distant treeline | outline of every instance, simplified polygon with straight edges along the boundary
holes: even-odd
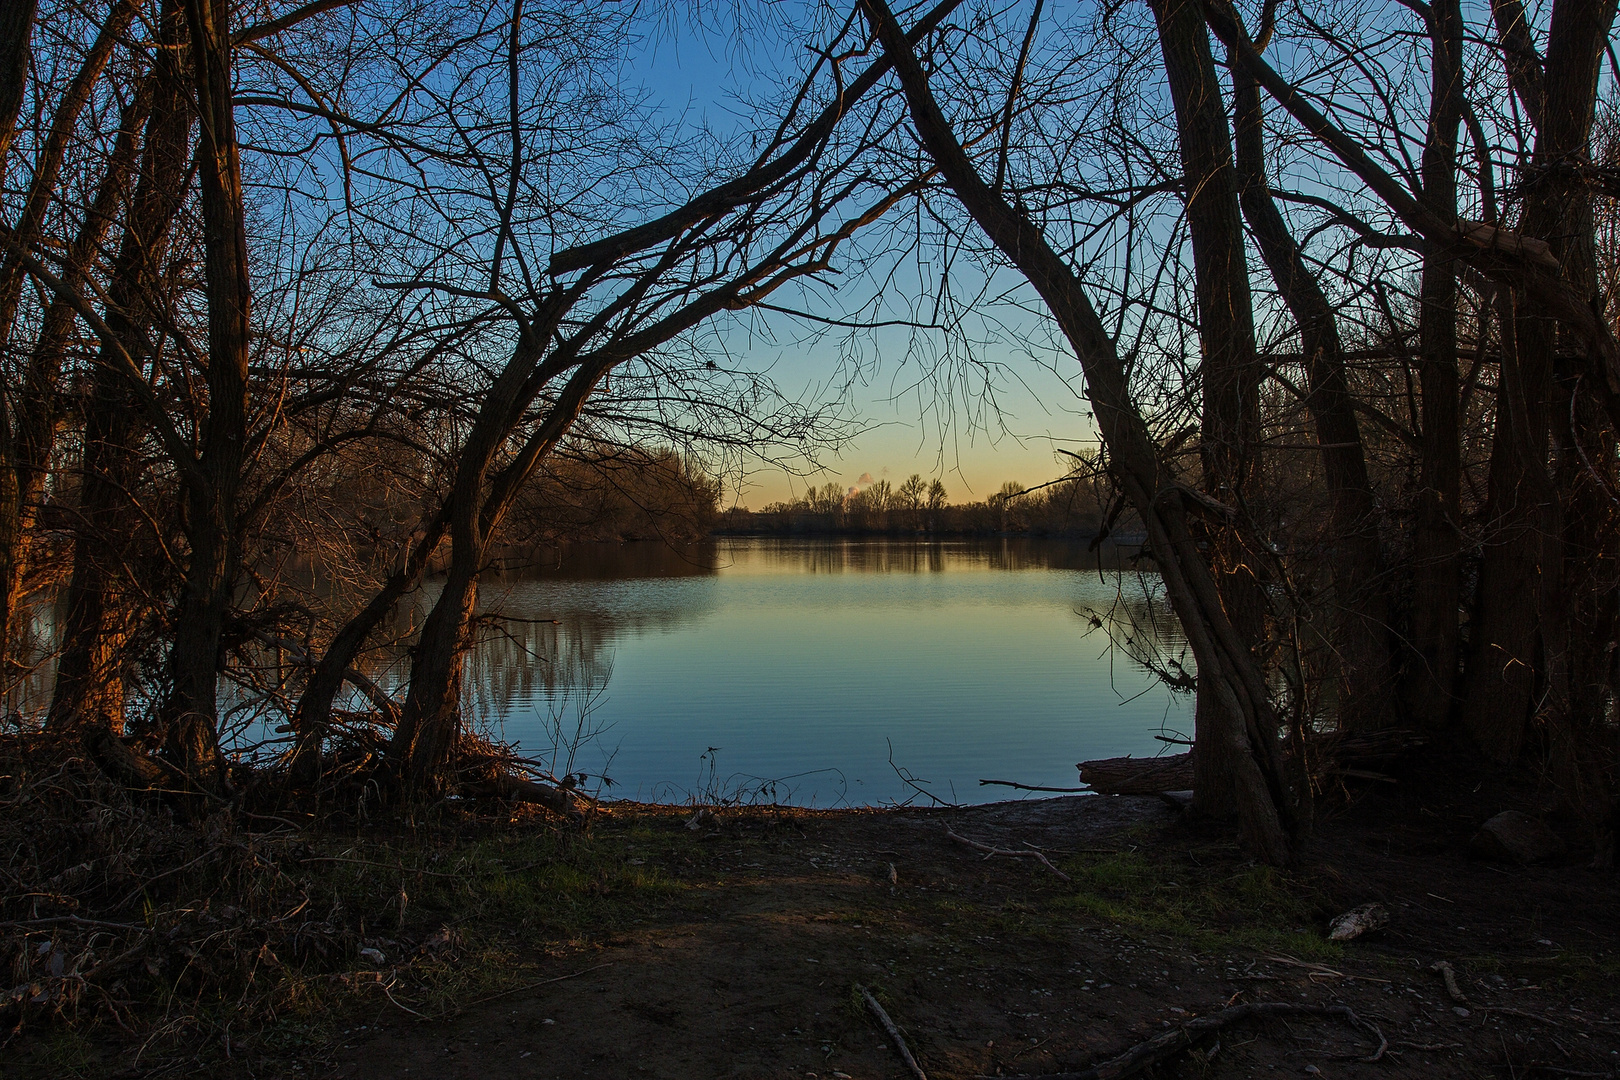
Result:
[[[1077,474],[1030,490],[1014,480],[1004,483],[998,492],[981,501],[952,504],[942,480],[927,481],[915,473],[897,486],[884,479],[854,492],[834,482],[809,490],[801,498],[769,504],[759,511],[735,507],[720,516],[717,531],[735,533],[800,534],[921,534],[1066,536],[1089,537],[1100,532],[1107,508],[1096,485],[1087,475]]]

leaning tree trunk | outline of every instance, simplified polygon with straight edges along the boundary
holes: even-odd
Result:
[[[1354,410],[1335,313],[1269,192],[1264,160],[1263,119],[1258,83],[1233,64],[1236,160],[1242,184],[1239,202],[1278,290],[1298,324],[1308,383],[1307,405],[1315,425],[1329,501],[1330,567],[1338,609],[1331,634],[1339,670],[1339,724],[1346,730],[1376,729],[1392,722],[1395,668],[1375,497],[1368,474],[1360,428]]]
[[[1457,331],[1457,284],[1453,255],[1439,241],[1425,240],[1419,292],[1419,375],[1421,390],[1420,488],[1413,537],[1412,606],[1409,632],[1412,650],[1406,678],[1405,697],[1409,714],[1431,728],[1443,727],[1451,715],[1458,672],[1461,550],[1461,452]],[[1424,205],[1448,224],[1457,220],[1457,147],[1463,100],[1461,61],[1463,23],[1458,0],[1435,0],[1430,9],[1431,97],[1428,131],[1421,162]]]
[[[26,593],[38,507],[44,495],[46,478],[62,417],[58,399],[61,371],[75,332],[76,314],[67,299],[56,295],[46,308],[18,390],[13,399],[14,433],[4,465],[13,475],[4,484],[8,501],[0,513],[16,533],[15,539],[0,542],[0,589],[4,589],[4,611],[17,611]],[[69,292],[81,292],[91,267],[99,258],[112,222],[122,217],[120,210],[138,157],[139,133],[152,106],[153,80],[144,77],[121,113],[116,142],[106,170],[65,259],[62,279]]]
[[[1247,643],[1226,615],[1218,589],[1188,521],[1188,505],[1202,505],[1162,466],[1145,422],[1130,395],[1124,363],[1078,278],[1028,217],[1011,206],[978,175],[934,100],[925,73],[883,0],[861,0],[902,84],[910,111],[924,146],[965,208],[989,238],[1038,291],[1074,349],[1084,371],[1088,393],[1118,480],[1147,527],[1151,548],[1200,669],[1223,700],[1225,717],[1241,718],[1220,730],[1234,762],[1234,791],[1245,840],[1260,857],[1274,863],[1289,862],[1293,853],[1294,800],[1275,749],[1276,720],[1262,673]]]
[[[56,188],[80,115],[91,98],[95,85],[138,10],[137,0],[119,0],[108,13],[97,36],[75,76],[56,105],[45,140],[37,155],[19,218],[0,234],[13,247],[0,262],[0,344],[11,340],[26,279],[21,254],[40,240],[51,203],[62,194]],[[26,535],[22,513],[24,493],[16,463],[21,442],[27,437],[28,421],[14,413],[12,395],[0,395],[0,687],[9,682],[5,675],[11,664],[12,609]],[[26,88],[27,44],[31,35],[33,3],[12,3],[0,17],[0,29],[15,27],[26,17],[21,34],[0,44],[0,65],[23,74],[14,91],[19,94]],[[3,145],[9,145],[20,101],[11,104],[13,87],[0,88],[0,170],[3,166]],[[20,45],[23,51],[20,57],[14,50]]]
[[[293,783],[303,786],[313,785],[320,777],[322,746],[335,699],[365,641],[405,594],[418,586],[445,532],[448,517],[442,511],[373,598],[339,630],[311,673],[296,708],[293,724],[297,736],[289,770]]]

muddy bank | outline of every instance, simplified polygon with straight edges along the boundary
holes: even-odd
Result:
[[[5,1053],[30,1076],[153,1075],[181,1071],[243,1076],[626,1077],[899,1077],[909,1074],[858,996],[868,987],[903,1030],[922,1067],[934,1078],[1053,1073],[1089,1067],[1172,1027],[1241,1002],[1347,1004],[1363,1026],[1330,1016],[1248,1021],[1204,1040],[1160,1069],[1166,1077],[1611,1075],[1620,1061],[1620,1005],[1612,985],[1616,924],[1613,879],[1576,863],[1528,868],[1474,861],[1466,849],[1474,811],[1412,794],[1376,794],[1322,825],[1306,865],[1288,874],[1252,864],[1221,830],[1188,824],[1162,800],[1136,797],[1040,799],[955,810],[843,811],[717,810],[623,805],[559,846],[545,824],[518,822],[468,841],[448,835],[347,841],[345,878],[325,880],[323,903],[341,902],[345,880],[364,896],[409,895],[404,917],[378,909],[363,939],[384,958],[353,956],[324,978],[348,981],[225,1037],[230,1003],[182,1003],[169,1038],[144,1035],[145,1049],[95,1017],[18,1038]],[[1332,916],[1372,900],[1393,915],[1386,929],[1343,946],[1324,937]],[[1042,852],[1048,859],[985,855],[950,838],[946,831],[996,850]],[[1433,964],[1452,963],[1463,1000],[1453,1000]],[[499,873],[474,872],[478,859],[499,861]],[[439,941],[431,958],[408,942]]]

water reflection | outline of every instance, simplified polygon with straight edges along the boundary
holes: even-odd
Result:
[[[667,798],[755,786],[800,802],[878,802],[910,795],[887,760],[892,739],[898,763],[959,802],[1003,795],[975,784],[980,773],[1036,783],[1073,784],[1073,761],[1113,753],[1156,753],[1164,747],[1152,735],[1186,728],[1180,703],[1148,669],[1177,673],[1192,663],[1153,574],[1135,567],[1134,550],[1036,541],[927,542],[730,538],[673,554],[658,544],[579,547],[538,559],[485,589],[486,623],[465,680],[467,713],[543,758],[614,778],[619,795]],[[402,618],[421,621],[432,598],[424,594]],[[768,780],[806,774],[810,777],[770,789]]]
[[[900,801],[915,794],[897,775],[904,770],[952,802],[1001,798],[1007,790],[976,785],[984,777],[1055,786],[1074,785],[1073,763],[1085,758],[1162,752],[1155,735],[1191,731],[1190,704],[1160,679],[1190,676],[1193,662],[1156,576],[1127,548],[1026,540],[951,541],[732,538],[676,549],[655,543],[591,545],[531,553],[485,580],[477,639],[464,679],[466,716],[556,769],[613,778],[612,796],[682,799],[692,794],[783,799],[814,805]],[[297,691],[300,670],[267,649],[254,680],[225,685],[221,704],[234,721],[233,745],[275,751],[280,711]],[[356,665],[396,697],[403,695],[409,644],[437,597],[431,582],[394,611],[385,644]],[[27,692],[42,705],[48,698],[55,615],[48,604],[35,607],[30,631],[42,644]]]

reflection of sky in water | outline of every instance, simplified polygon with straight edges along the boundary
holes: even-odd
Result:
[[[1073,764],[1083,758],[1162,752],[1158,731],[1191,729],[1190,708],[1088,628],[1094,613],[1120,636],[1142,637],[1121,619],[1147,617],[1142,585],[1134,574],[1100,576],[1082,546],[1034,543],[942,544],[732,540],[691,550],[687,562],[643,544],[577,552],[534,576],[489,583],[484,606],[514,618],[485,633],[467,675],[470,711],[536,756],[548,757],[558,727],[575,732],[587,698],[585,725],[602,731],[577,750],[573,768],[595,774],[605,766],[619,797],[681,799],[710,780],[700,755],[716,746],[714,780],[723,787],[826,769],[777,789],[799,803],[876,802],[910,795],[887,762],[891,740],[895,762],[959,802],[1008,797],[1007,789],[978,787],[981,776],[1062,787],[1077,783]]]

